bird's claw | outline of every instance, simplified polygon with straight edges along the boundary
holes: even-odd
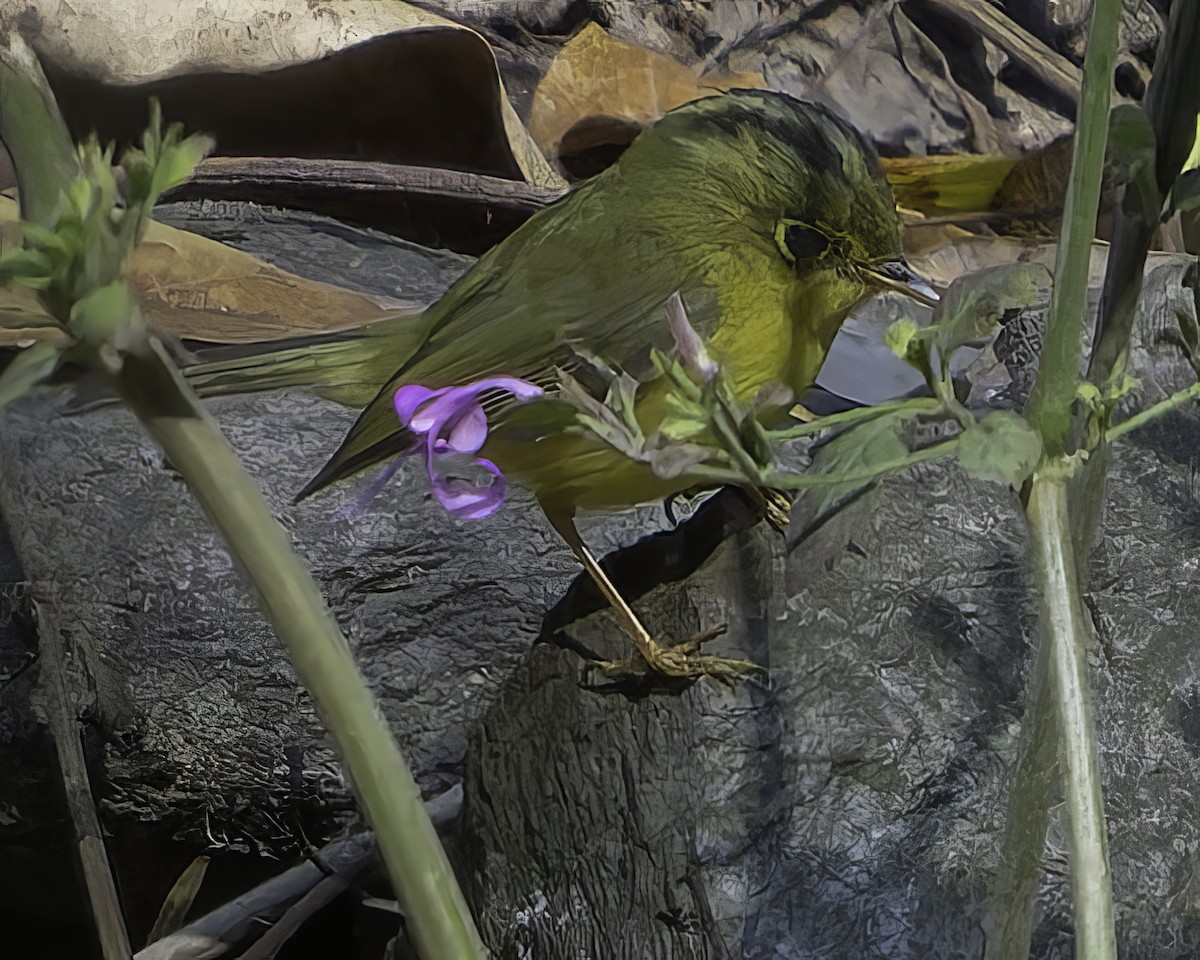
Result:
[[[785,534],[789,524],[792,505],[791,499],[783,492],[772,489],[765,489],[762,491],[764,500],[764,515],[771,527],[781,534]]]
[[[641,650],[641,657],[627,662],[605,661],[592,661],[592,665],[610,678],[645,677],[654,675],[676,679],[695,679],[705,676],[727,681],[742,676],[763,671],[762,667],[750,661],[698,654],[701,645],[727,632],[727,625],[720,625],[695,634],[684,642],[668,647],[652,641],[650,646]]]

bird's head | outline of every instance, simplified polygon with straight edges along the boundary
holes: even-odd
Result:
[[[668,198],[673,192],[686,196],[691,224],[673,222],[669,229],[692,230],[708,242],[727,236],[729,245],[748,244],[781,259],[797,276],[841,286],[847,308],[875,289],[889,286],[928,304],[931,300],[903,259],[895,202],[875,150],[862,134],[824,106],[799,100],[785,93],[757,90],[737,90],[677,107],[642,134],[619,162],[631,180],[651,183]],[[658,175],[641,180],[638,170],[657,170]]]

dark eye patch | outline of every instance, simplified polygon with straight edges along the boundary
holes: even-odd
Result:
[[[784,241],[788,250],[796,260],[809,259],[821,256],[829,247],[830,241],[822,232],[812,227],[801,224],[789,224],[784,231]]]

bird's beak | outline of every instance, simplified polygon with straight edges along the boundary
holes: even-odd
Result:
[[[919,275],[902,259],[860,268],[860,273],[867,281],[902,294],[930,307],[935,307],[940,299],[940,295],[930,282]]]

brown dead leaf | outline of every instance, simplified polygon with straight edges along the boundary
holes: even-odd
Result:
[[[763,87],[763,77],[756,73],[736,74],[714,71],[705,74],[670,57],[614,38],[596,23],[589,23],[561,49],[540,83],[533,98],[529,127],[535,142],[548,157],[560,157],[608,145],[623,147],[643,128],[669,110],[684,103],[736,87]]]
[[[386,310],[366,295],[302,278],[218,242],[154,222],[128,267],[127,276],[139,296],[148,319],[155,325],[182,338],[221,343],[266,340],[355,326],[379,319]],[[0,288],[0,346],[12,346],[42,339],[60,340],[64,334],[42,310],[33,290],[11,286]],[[17,201],[0,195],[0,249],[10,250],[19,242]]]

